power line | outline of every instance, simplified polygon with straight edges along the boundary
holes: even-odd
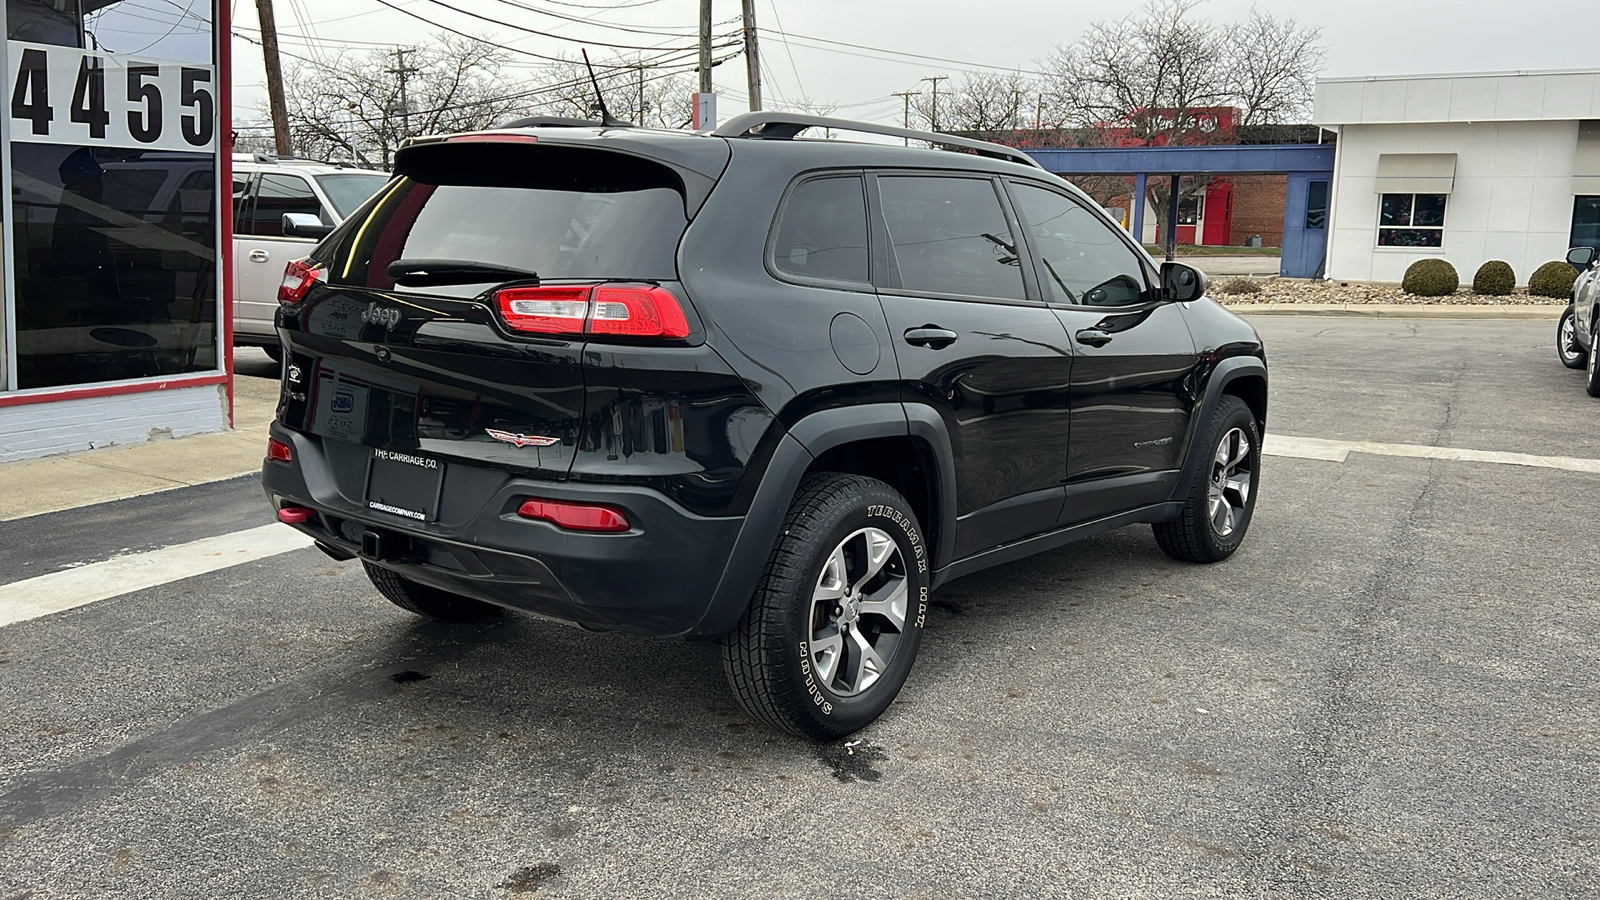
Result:
[[[769,29],[763,28],[759,30],[771,33],[780,41],[798,39],[802,41],[813,41],[818,43],[869,51],[873,54],[886,54],[918,60],[940,62],[972,68],[993,70],[1043,76],[1052,74],[1044,71],[1023,69],[1013,66],[1004,66],[945,58],[885,49],[792,33],[773,32]],[[900,61],[868,54],[849,53],[826,46],[810,46],[804,43],[799,43],[804,48],[894,62]]]
[[[470,17],[532,35],[591,46],[601,46],[615,49],[642,50],[659,49],[656,47],[623,44],[594,40],[586,40],[534,29],[501,20],[452,5],[444,0],[427,0],[425,1]]]
[[[390,0],[375,0],[378,4],[447,32],[517,54],[552,62],[569,63],[571,60],[518,48],[488,40],[456,29],[399,6]],[[627,68],[627,66],[602,66],[606,68]],[[642,48],[646,49],[660,49],[658,48]]]

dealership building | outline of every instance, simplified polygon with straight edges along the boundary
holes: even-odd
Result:
[[[0,289],[0,461],[221,429],[231,425],[230,339],[220,303],[231,275],[226,204],[218,204],[219,187],[229,179],[226,153],[228,129],[227,5],[215,0],[176,4],[160,0],[7,0],[1,12],[7,37],[0,59],[8,76],[9,116],[0,117],[0,179],[9,202],[0,211]]]
[[[1600,245],[1600,70],[1418,76],[1323,79],[1318,82],[1313,117],[1316,124],[1337,132],[1325,271],[1331,279],[1398,282],[1411,262],[1435,256],[1451,262],[1466,281],[1485,260],[1508,261],[1522,285],[1540,264],[1563,258],[1569,245]]]

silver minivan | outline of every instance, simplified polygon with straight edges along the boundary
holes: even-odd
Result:
[[[233,185],[234,220],[233,339],[234,346],[260,346],[276,361],[282,357],[273,319],[286,262],[307,255],[322,238],[389,181],[389,174],[322,162],[282,159],[254,154],[233,155]]]

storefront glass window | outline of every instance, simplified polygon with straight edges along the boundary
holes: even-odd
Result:
[[[1600,196],[1577,196],[1575,200],[1570,246],[1589,246],[1600,249]]]
[[[13,147],[16,350],[19,388],[51,387],[217,369],[217,327],[214,156],[207,153],[146,152],[17,142]]]
[[[14,389],[45,388],[218,370],[218,287],[216,168],[218,83],[213,61],[212,0],[6,0],[12,152],[10,186],[15,280],[12,289]]]
[[[1446,198],[1443,194],[1387,194],[1381,194],[1377,245],[1383,247],[1441,247]]]

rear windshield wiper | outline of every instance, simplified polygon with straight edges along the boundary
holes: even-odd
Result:
[[[513,267],[445,259],[400,259],[389,264],[386,272],[400,284],[410,286],[472,284],[518,280],[539,280],[536,272]]]

